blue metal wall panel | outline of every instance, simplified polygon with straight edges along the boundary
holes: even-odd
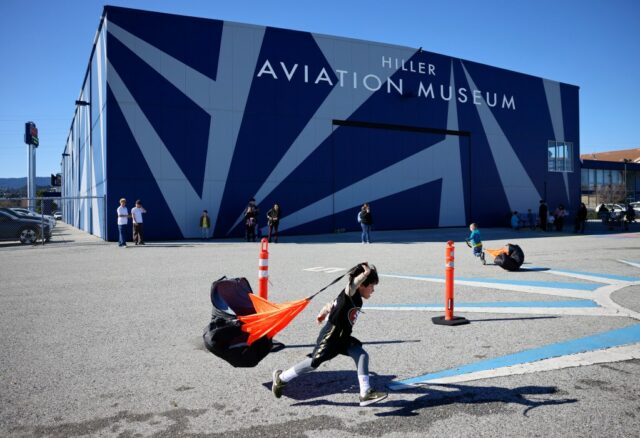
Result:
[[[107,152],[108,208],[117,206],[118,197],[142,198],[149,212],[149,238],[198,237],[197,217],[205,207],[213,215],[215,237],[239,236],[244,232],[241,214],[249,198],[255,196],[262,212],[261,225],[265,225],[265,213],[275,201],[281,204],[284,214],[280,230],[291,233],[319,233],[357,229],[356,211],[363,202],[372,203],[377,229],[462,226],[473,220],[484,226],[504,225],[511,210],[537,209],[538,201],[546,196],[551,207],[561,203],[573,210],[579,201],[579,160],[578,87],[414,49],[286,30],[107,7]],[[574,173],[547,172],[547,140],[574,142]],[[115,221],[109,221],[109,236],[115,236]]]

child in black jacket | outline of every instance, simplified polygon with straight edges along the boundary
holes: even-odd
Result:
[[[339,354],[347,355],[353,358],[356,363],[360,390],[360,406],[367,406],[388,397],[386,393],[374,390],[369,384],[368,355],[362,347],[362,343],[351,335],[353,326],[356,322],[364,299],[369,299],[374,291],[374,286],[378,284],[379,278],[375,267],[365,262],[351,269],[349,273],[349,282],[345,288],[334,301],[325,305],[316,318],[318,323],[326,322],[319,335],[311,357],[284,371],[276,369],[273,373],[272,391],[277,398],[281,397],[283,388],[289,381],[302,374],[315,370],[321,363],[331,360]]]

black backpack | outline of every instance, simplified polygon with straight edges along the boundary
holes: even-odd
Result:
[[[508,254],[501,254],[494,258],[494,263],[497,265],[508,271],[515,271],[519,270],[521,266],[524,262],[524,254],[521,248],[518,245],[508,244],[507,245]]]
[[[226,361],[234,367],[254,367],[272,350],[273,342],[267,337],[262,337],[249,346],[247,340],[249,335],[240,328],[242,324],[236,317],[257,313],[248,295],[253,293],[246,278],[239,278],[229,279],[223,277],[212,284],[210,295],[213,307],[211,322],[205,327],[203,335],[204,344],[210,352]]]

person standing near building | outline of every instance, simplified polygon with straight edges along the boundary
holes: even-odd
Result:
[[[574,232],[584,234],[587,217],[588,212],[585,204],[581,203],[576,213],[575,226]]]
[[[247,242],[254,241],[256,240],[256,216],[255,203],[249,202],[249,203],[244,212],[245,232],[245,237]]]
[[[632,205],[628,203],[625,210],[624,217],[623,221],[625,230],[628,230],[629,226],[632,222],[635,222],[635,211]]]
[[[564,221],[564,217],[567,216],[567,212],[565,209],[563,204],[560,204],[556,209],[554,212],[555,225],[556,231],[562,232],[563,231]]]
[[[267,213],[268,225],[269,229],[268,234],[268,240],[270,243],[273,235],[274,241],[276,244],[278,241],[278,229],[280,217],[280,209],[279,204],[275,203],[271,209]]]
[[[517,210],[512,213],[511,220],[511,226],[514,231],[518,231],[520,227],[520,222]]]
[[[538,214],[539,219],[540,223],[540,227],[542,231],[546,231],[547,229],[548,208],[546,203],[545,200],[540,200],[540,204]]]
[[[209,230],[211,226],[210,215],[209,217],[208,212],[205,208],[202,213],[200,217],[199,225],[201,229],[202,239],[204,240],[209,238]]]
[[[146,212],[146,209],[144,209],[140,200],[136,200],[135,207],[131,209],[131,214],[133,225],[133,239],[136,245],[145,245],[144,239],[143,220],[143,216]]]
[[[122,197],[119,201],[120,205],[117,209],[117,220],[119,236],[119,247],[126,247],[126,229],[128,222],[129,214],[128,210],[126,206],[126,199]]]
[[[370,232],[373,221],[370,206],[366,203],[362,205],[362,206],[360,211],[358,215],[358,220],[361,226],[362,230],[361,241],[362,239],[362,244],[370,244]]]

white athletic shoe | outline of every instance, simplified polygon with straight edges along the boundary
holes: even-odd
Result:
[[[281,373],[282,375],[282,370],[274,370],[273,374],[272,391],[276,398],[281,398],[283,387],[287,384],[280,379],[280,377]]]
[[[360,396],[360,406],[362,407],[367,406],[382,400],[386,398],[389,395],[386,393],[377,391],[371,388],[369,388],[364,396]]]

